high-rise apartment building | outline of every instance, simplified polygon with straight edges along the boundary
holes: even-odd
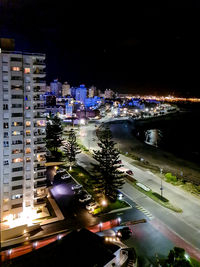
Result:
[[[46,122],[43,114],[45,110],[43,96],[46,87],[45,78],[45,54],[30,54],[26,53],[1,51],[0,54],[0,188],[1,220],[3,221],[11,217],[12,221],[18,218],[23,218],[25,214],[30,213],[30,210],[39,209],[45,204],[46,190],[46,177],[45,156],[46,152],[44,139],[45,135],[45,126]]]
[[[95,95],[96,97],[97,91],[95,86],[91,86],[88,90],[88,96],[89,98],[93,98]]]
[[[62,95],[62,83],[59,82],[58,79],[55,79],[54,81],[50,83],[50,92],[57,97],[61,97]]]
[[[70,84],[66,83],[68,82],[63,82],[65,83],[62,85],[62,95],[63,97],[69,95],[67,96],[71,96],[71,91]]]
[[[83,83],[82,85],[81,85],[77,88],[76,89],[76,94],[75,98],[77,102],[78,101],[83,104],[85,104],[85,102],[87,95],[87,89]]]

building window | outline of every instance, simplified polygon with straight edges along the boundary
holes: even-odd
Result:
[[[3,110],[8,110],[8,104],[3,104]]]
[[[24,188],[21,186],[23,185],[18,185],[16,186],[12,186],[12,190],[16,190]]]
[[[30,130],[26,130],[26,136],[31,136],[31,131]]]
[[[4,123],[3,125],[4,129],[9,128],[9,124],[8,123]]]
[[[23,95],[12,95],[12,99],[23,99]]]
[[[12,108],[22,108],[22,104],[12,104]]]
[[[16,159],[12,159],[12,163],[14,163],[23,162],[23,158],[14,158]]]
[[[20,71],[21,70],[20,67],[12,67],[11,70],[14,71]]]
[[[12,136],[14,136],[23,135],[23,131],[12,131]]]
[[[14,149],[13,151],[12,149],[12,154],[16,154],[23,153],[23,150],[19,149]]]
[[[23,123],[21,122],[12,122],[11,126],[13,127],[22,126],[23,126]]]
[[[27,85],[26,87],[26,91],[29,92],[31,89],[30,85]]]
[[[27,157],[26,160],[26,162],[31,162],[31,158],[29,157]]]
[[[3,164],[5,165],[3,166],[8,165],[9,165],[9,160],[5,159],[7,160],[4,160]]]
[[[11,199],[13,200],[22,198],[24,196],[21,194],[15,194],[17,195],[12,195]]]
[[[16,172],[24,170],[23,169],[23,167],[18,167],[16,168],[12,168],[12,172]]]
[[[30,154],[31,153],[31,149],[30,148],[26,148],[25,152],[26,154]]]
[[[14,182],[15,181],[23,180],[23,176],[15,176],[17,177],[12,177],[12,181]]]
[[[24,73],[26,74],[30,74],[30,68],[24,68]]]
[[[12,145],[16,145],[24,143],[20,140],[13,140],[12,143]]]
[[[23,114],[21,113],[12,113],[12,117],[23,117]]]
[[[3,142],[4,146],[5,147],[9,147],[9,141],[5,141]]]
[[[8,138],[9,137],[8,132],[4,132],[4,138]]]
[[[26,121],[26,127],[30,127],[31,126],[31,122],[30,121]],[[30,132],[30,131],[29,130],[29,132]]]
[[[31,139],[27,139],[26,141],[26,145],[30,145],[31,143]]]
[[[11,209],[13,209],[22,207],[22,203],[18,203],[20,204],[15,204],[11,206]]]

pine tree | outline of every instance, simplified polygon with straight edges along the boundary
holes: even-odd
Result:
[[[119,164],[119,151],[115,148],[115,144],[112,140],[112,135],[110,129],[106,126],[99,134],[98,138],[100,142],[99,141],[98,145],[100,149],[94,152],[93,157],[99,164],[93,164],[95,174],[93,184],[94,182],[94,191],[96,192],[97,196],[104,197],[111,201],[116,201],[117,197],[117,190],[123,187],[124,181],[123,176],[124,178],[123,172],[119,171],[119,169],[122,165]]]
[[[76,140],[76,136],[74,131],[72,128],[69,132],[69,134],[67,142],[63,149],[65,155],[69,162],[70,168],[71,170],[71,168],[76,162],[76,155],[82,152],[80,151],[79,146]]]
[[[46,140],[47,148],[53,153],[51,154],[57,155],[58,149],[62,144],[62,133],[63,131],[60,118],[56,115],[54,116],[47,117],[46,135]]]

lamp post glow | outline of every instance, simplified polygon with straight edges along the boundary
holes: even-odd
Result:
[[[100,233],[102,230],[102,223],[100,221],[99,226]]]
[[[103,204],[101,205],[105,207],[107,205],[107,201],[106,200],[102,200],[101,204]]]

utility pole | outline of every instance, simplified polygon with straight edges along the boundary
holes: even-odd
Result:
[[[161,179],[161,188],[160,186],[161,194],[161,198],[163,198],[163,191],[162,178]],[[162,175],[163,170],[161,167],[160,172]]]

